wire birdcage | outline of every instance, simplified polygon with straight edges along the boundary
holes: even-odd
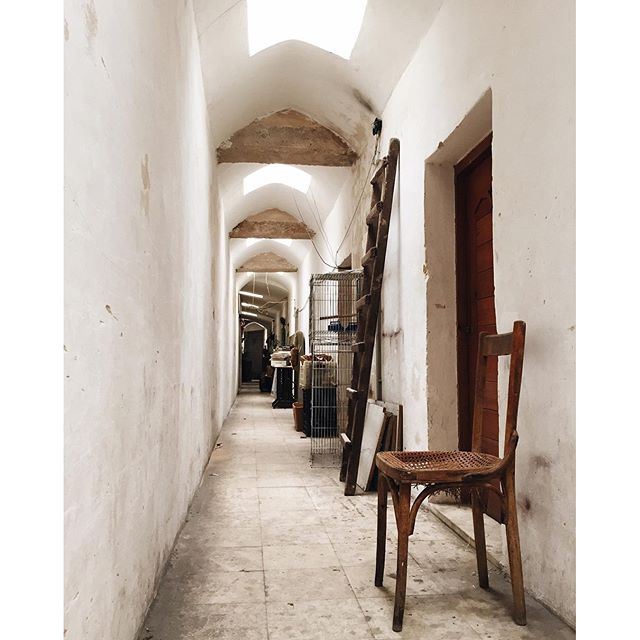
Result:
[[[342,448],[340,434],[346,431],[348,418],[348,397],[346,391],[351,382],[353,357],[352,346],[355,341],[357,323],[356,302],[360,295],[362,270],[312,275],[310,282],[310,304],[309,327],[310,359],[303,366],[303,400],[310,410],[305,407],[307,424],[306,428],[311,439],[311,461],[314,466],[338,466],[341,458]]]

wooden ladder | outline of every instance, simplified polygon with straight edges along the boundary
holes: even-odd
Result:
[[[389,145],[389,151],[376,171],[371,181],[372,187],[371,209],[366,219],[368,229],[366,251],[361,263],[364,271],[361,290],[363,294],[356,304],[357,317],[358,321],[355,342],[351,348],[354,353],[351,384],[347,391],[349,398],[347,431],[341,435],[343,442],[343,451],[340,480],[345,482],[344,495],[354,495],[359,464],[377,327],[381,298],[381,293],[396,173],[400,144],[398,139],[392,138]]]

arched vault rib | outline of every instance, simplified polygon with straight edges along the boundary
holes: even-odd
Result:
[[[240,223],[235,226],[229,234],[229,238],[234,238],[297,239],[310,239],[316,234],[313,230],[294,216],[277,208],[271,208],[247,217]]]
[[[237,131],[229,138],[220,144],[217,150],[218,163],[236,163],[241,162],[270,164],[274,163],[325,166],[351,166],[357,158],[356,152],[337,134],[301,112],[291,109],[285,109],[257,119]]]
[[[264,252],[256,255],[244,262],[241,266],[236,269],[237,272],[295,272],[299,269],[285,258],[273,252]]]

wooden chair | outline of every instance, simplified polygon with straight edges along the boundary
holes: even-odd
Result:
[[[488,573],[483,514],[483,495],[489,490],[499,497],[502,508],[502,523],[506,524],[508,552],[514,604],[513,619],[517,625],[526,625],[526,615],[521,557],[517,518],[515,486],[515,456],[518,437],[516,427],[525,342],[525,322],[515,321],[512,333],[493,335],[481,333],[479,339],[474,401],[472,444],[472,451],[402,451],[377,453],[376,460],[378,471],[378,511],[375,586],[382,586],[384,569],[387,515],[387,492],[391,491],[398,533],[397,570],[393,630],[399,632],[402,628],[406,590],[408,547],[409,536],[413,533],[419,507],[428,496],[443,490],[462,490],[471,494],[472,511],[479,583],[482,588],[488,588]],[[505,433],[504,457],[500,458],[481,452],[483,406],[488,356],[511,355]],[[411,505],[411,484],[426,484],[426,486]]]

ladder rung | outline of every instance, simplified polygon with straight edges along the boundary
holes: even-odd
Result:
[[[388,164],[388,156],[385,156],[383,159],[381,164],[376,171],[371,181],[371,184],[376,184],[384,174],[386,168]]]
[[[366,307],[370,304],[371,297],[370,294],[366,294],[366,295],[360,298],[356,301],[356,309],[359,310]]]
[[[375,258],[377,254],[377,247],[373,246],[367,252],[362,259],[361,264],[364,267],[371,263]]]
[[[378,201],[371,209],[369,214],[367,216],[366,221],[367,225],[371,226],[378,223],[379,218],[379,214],[382,210],[383,206],[381,201]]]
[[[364,352],[365,348],[365,342],[355,342],[357,343],[353,343],[351,349],[353,353],[360,353]]]

